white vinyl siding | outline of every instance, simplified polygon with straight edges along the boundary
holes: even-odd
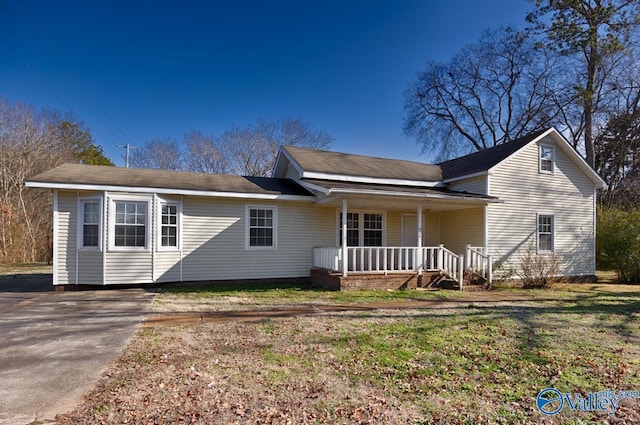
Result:
[[[461,192],[466,192],[476,194],[486,194],[486,176],[479,176],[449,183],[447,186],[448,189]]]
[[[103,253],[100,251],[92,251],[80,250],[78,253],[78,284],[91,285],[103,285],[102,260]]]
[[[63,191],[58,192],[57,252],[56,271],[57,275],[56,284],[61,285],[77,284],[92,285],[99,285],[103,284],[102,262],[103,254],[100,250],[100,246],[88,248],[82,248],[82,236],[84,208],[82,200],[98,201],[100,206],[100,197],[88,192],[83,193]],[[104,226],[98,226],[101,230]]]
[[[425,226],[423,236],[423,246],[435,246],[441,243],[440,228],[441,214],[437,212],[425,212],[424,215],[425,222]]]
[[[446,248],[459,255],[464,255],[466,245],[469,244],[473,246],[484,246],[484,211],[482,207],[462,209],[442,212],[440,216],[440,243],[444,244]]]
[[[58,237],[57,246],[58,250],[57,254],[58,260],[56,265],[57,269],[57,284],[75,284],[76,278],[77,229],[77,194],[73,192],[58,191]]]
[[[154,260],[155,267],[154,274],[155,272],[154,280],[159,283],[168,282],[177,282],[181,281],[181,259],[182,253],[176,250],[170,251],[162,250],[155,253],[155,262]]]
[[[153,264],[151,252],[138,252],[134,251],[126,252],[115,252],[111,251],[106,254],[106,276],[105,284],[132,284],[153,283],[152,268]]]
[[[539,146],[532,143],[513,155],[500,165],[490,177],[490,195],[499,197],[504,203],[488,205],[489,250],[497,264],[496,273],[506,275],[511,274],[517,267],[518,259],[529,249],[536,250],[537,213],[554,215],[554,252],[558,257],[560,265],[559,273],[564,276],[595,275],[593,223],[594,205],[594,184],[563,151],[556,146],[554,157],[554,174],[539,173]],[[552,144],[551,140],[545,144]]]
[[[265,203],[265,206],[278,206],[278,224],[277,228],[278,250],[245,250],[245,230],[246,204],[240,200],[232,200],[191,197],[185,197],[183,205],[183,281],[202,280],[280,278],[309,276],[313,261],[313,246],[335,246],[335,209],[319,207],[315,204],[294,202],[280,203]]]

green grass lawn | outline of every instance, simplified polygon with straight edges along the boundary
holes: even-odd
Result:
[[[24,264],[0,264],[0,276],[7,275],[11,275],[18,274],[16,275],[35,274],[47,274],[52,273],[52,266],[48,264],[44,263],[26,263]]]
[[[393,424],[630,423],[640,422],[640,400],[627,400],[612,417],[605,413],[564,411],[548,419],[535,408],[536,393],[547,387],[582,394],[604,390],[640,390],[640,287],[627,285],[558,285],[554,290],[532,290],[502,289],[475,298],[455,292],[377,291],[329,292],[297,287],[166,288],[157,298],[153,314],[188,311],[205,313],[211,309],[219,312],[307,304],[365,304],[404,303],[404,307],[345,311],[295,317],[271,318],[247,322],[202,322],[184,326],[145,327],[78,410],[59,418],[59,423],[118,423]],[[439,301],[431,306],[416,308],[415,299]]]

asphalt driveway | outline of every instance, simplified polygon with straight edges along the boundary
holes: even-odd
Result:
[[[45,423],[53,420],[56,414],[70,410],[81,401],[82,395],[93,386],[107,366],[117,358],[139,326],[155,294],[141,289],[117,289],[69,292],[54,292],[50,274],[0,277],[0,425],[27,424],[37,420]]]

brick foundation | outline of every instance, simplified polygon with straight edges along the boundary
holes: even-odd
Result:
[[[434,274],[425,272],[420,276],[416,273],[391,273],[386,275],[381,273],[371,274],[353,274],[343,278],[340,273],[332,273],[325,269],[315,268],[311,270],[311,282],[312,286],[320,287],[325,289],[334,290],[353,290],[364,289],[387,290],[410,289],[426,286],[431,280]]]

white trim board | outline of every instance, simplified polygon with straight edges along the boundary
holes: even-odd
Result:
[[[77,190],[98,191],[121,192],[148,194],[157,193],[155,194],[173,195],[215,197],[230,198],[252,199],[275,200],[300,201],[314,202],[317,198],[312,195],[307,196],[301,195],[289,195],[261,194],[234,192],[208,191],[143,187],[121,186],[98,185],[86,184],[58,183],[30,182],[25,182],[26,187],[45,188],[63,190]]]

